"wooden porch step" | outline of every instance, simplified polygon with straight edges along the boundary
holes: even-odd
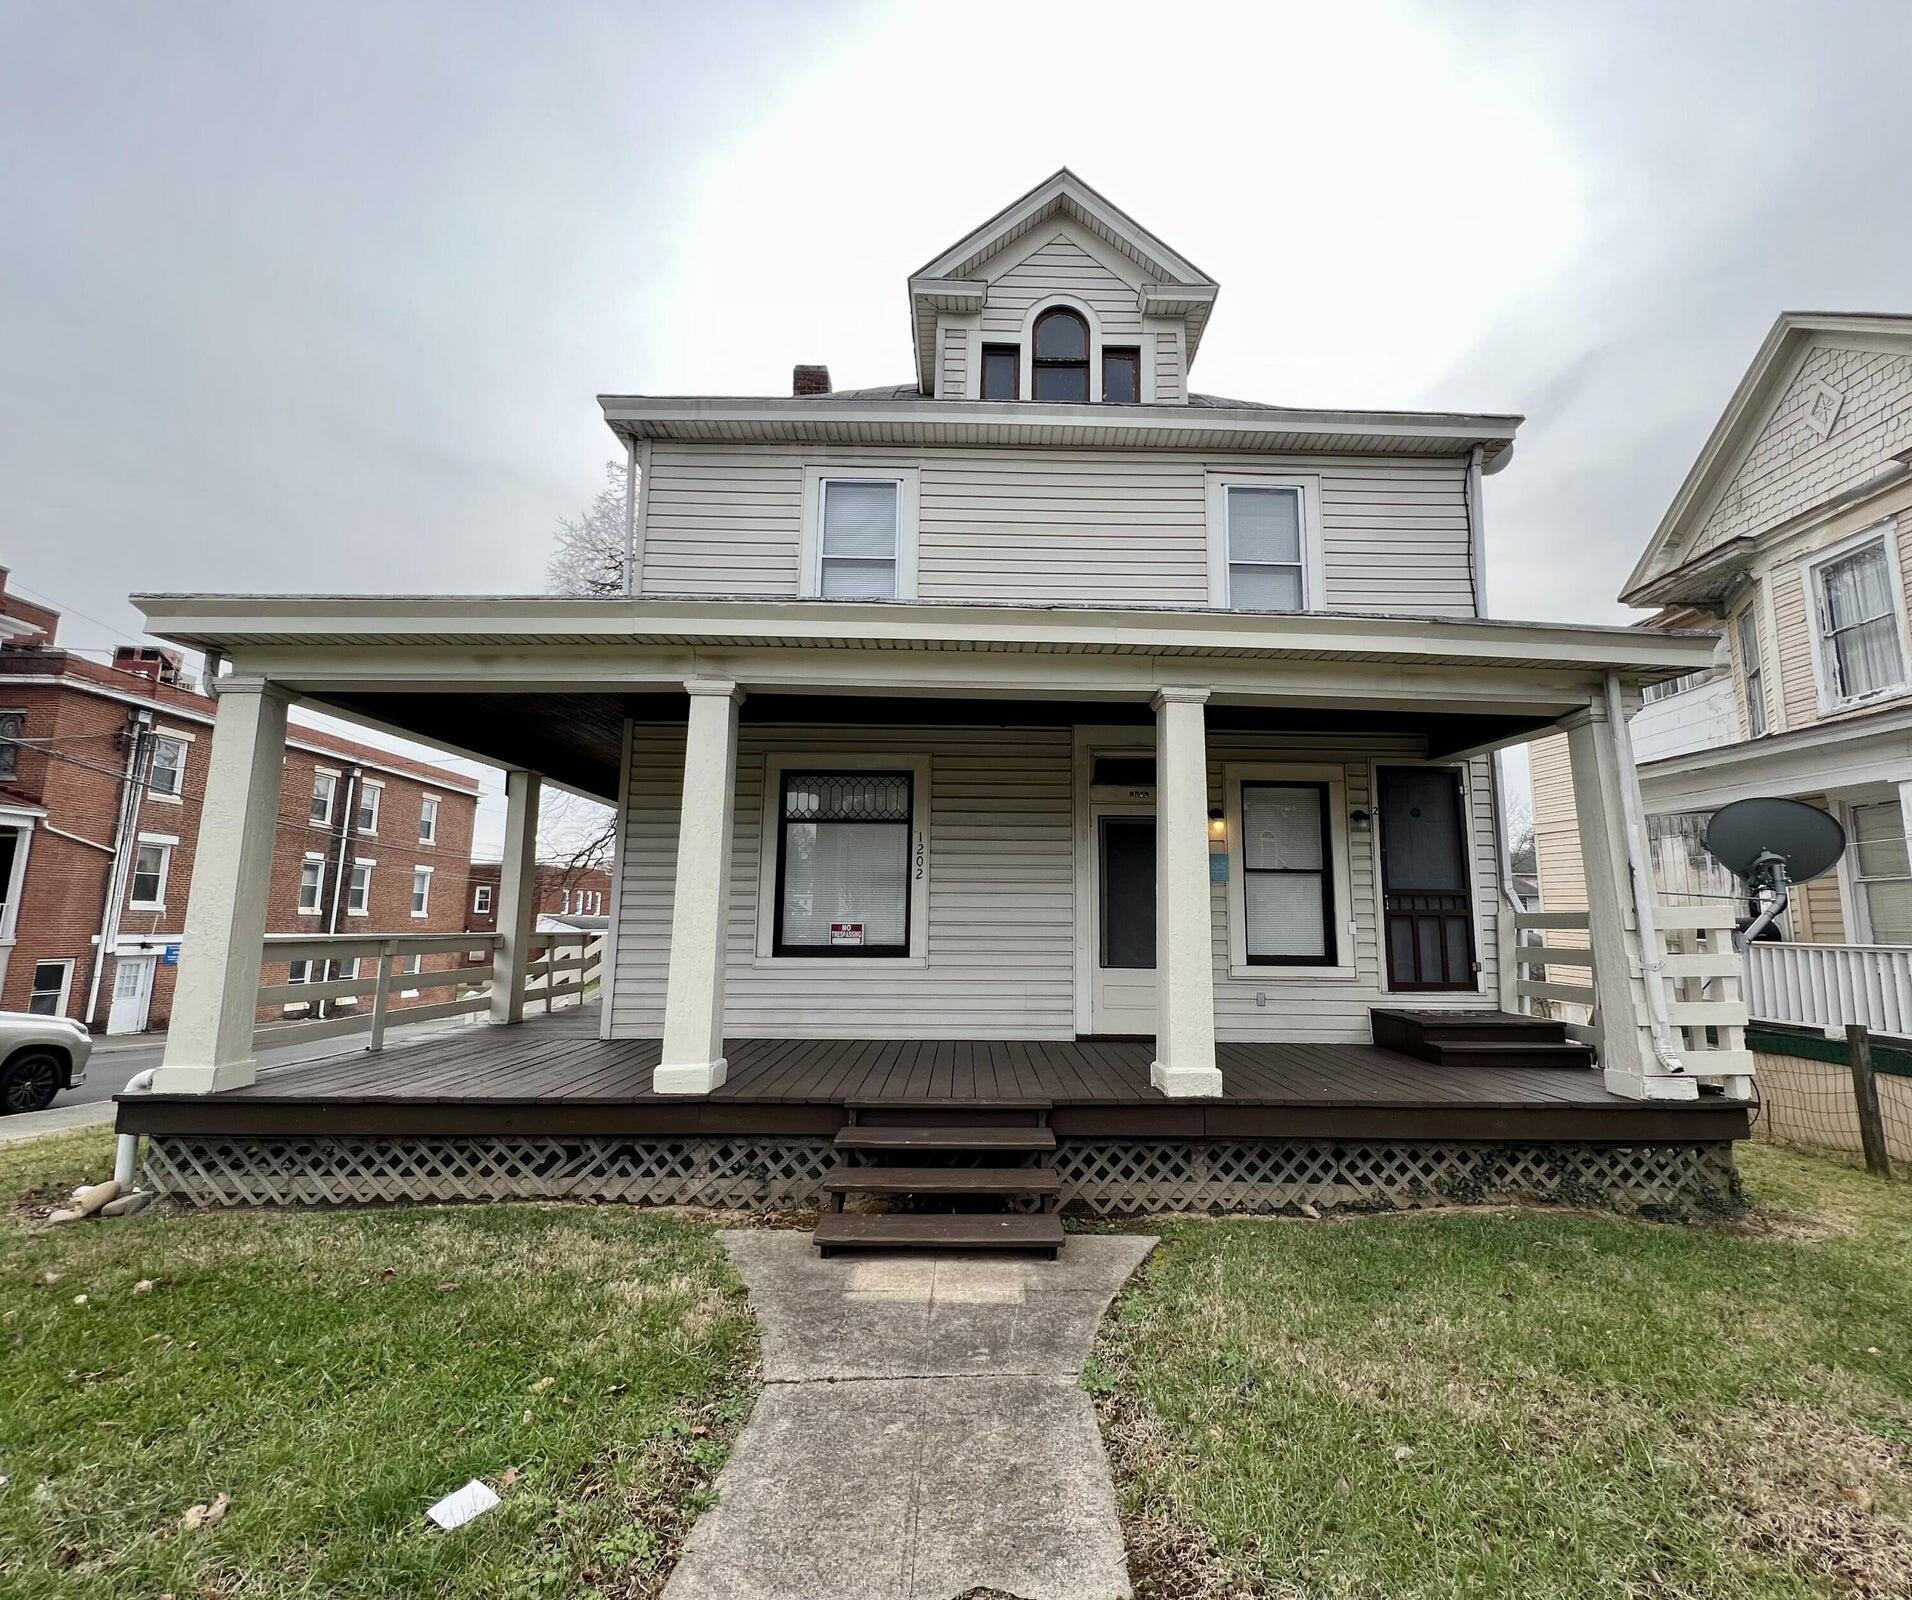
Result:
[[[982,1098],[946,1097],[925,1099],[858,1099],[845,1102],[851,1123],[861,1125],[937,1127],[944,1126],[1044,1126],[1053,1107],[1047,1097],[1020,1097]]]
[[[837,1150],[912,1151],[1053,1151],[1056,1146],[1055,1133],[1047,1127],[950,1125],[928,1126],[886,1126],[857,1124],[841,1128],[834,1140]]]
[[[985,1167],[979,1168],[888,1166],[856,1166],[841,1164],[825,1179],[824,1190],[830,1193],[1028,1195],[1054,1195],[1060,1192],[1060,1179],[1052,1167]]]
[[[826,1213],[819,1219],[812,1239],[825,1257],[839,1249],[1017,1250],[1042,1252],[1053,1259],[1066,1240],[1060,1218],[1053,1213],[1030,1214],[946,1215],[909,1213]]]
[[[1485,1045],[1523,1044],[1539,1046],[1567,1045],[1569,1041],[1564,1025],[1552,1020],[1486,1010],[1418,1011],[1402,1008],[1370,1008],[1372,1040],[1378,1047],[1439,1064],[1454,1065],[1453,1061],[1442,1061],[1440,1047],[1477,1043]]]
[[[1443,1067],[1531,1067],[1587,1069],[1594,1065],[1594,1054],[1588,1046],[1576,1042],[1520,1040],[1500,1041],[1464,1040],[1430,1041],[1425,1058]]]

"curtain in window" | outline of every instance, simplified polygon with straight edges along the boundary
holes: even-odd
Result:
[[[831,480],[824,485],[820,591],[824,598],[895,598],[897,593],[898,483],[885,481]]]
[[[1902,809],[1896,801],[1851,807],[1850,814],[1854,874],[1865,897],[1872,940],[1879,943],[1912,944],[1912,852],[1909,852]]]
[[[1891,588],[1890,567],[1882,545],[1874,545],[1821,569],[1821,589],[1825,628],[1842,697],[1859,697],[1900,683],[1903,673]]]
[[[786,774],[783,791],[779,948],[807,952],[848,954],[876,949],[898,954],[907,948],[911,779],[908,773]],[[833,935],[832,924],[854,925]]]
[[[1241,814],[1246,953],[1250,961],[1324,961],[1332,958],[1328,924],[1329,895],[1323,825],[1326,795],[1321,785],[1243,784]]]

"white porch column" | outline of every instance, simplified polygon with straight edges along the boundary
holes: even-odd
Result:
[[[517,1023],[523,1019],[526,976],[538,900],[537,853],[541,783],[539,775],[520,769],[506,772],[506,824],[498,899],[497,928],[504,942],[495,952],[489,1020],[499,1024]]]
[[[729,679],[692,679],[685,684],[689,697],[662,1052],[652,1085],[658,1093],[707,1094],[724,1083],[728,1066],[723,1056],[724,978],[735,787],[738,708],[743,692]]]
[[[1215,1055],[1211,895],[1208,876],[1207,763],[1205,741],[1205,688],[1167,686],[1153,699],[1157,714],[1157,948],[1158,1034],[1151,1078],[1153,1086],[1170,1097],[1220,1096],[1223,1086]]]
[[[1595,988],[1598,995],[1599,1058],[1605,1085],[1612,1092],[1638,1099],[1696,1099],[1699,1085],[1693,1077],[1671,1071],[1656,1050],[1632,871],[1626,840],[1623,784],[1637,784],[1637,775],[1621,758],[1621,744],[1601,702],[1567,722],[1570,762],[1585,875]]]
[[[285,751],[287,698],[262,678],[230,677],[219,680],[213,743],[207,773],[177,981],[163,1060],[151,1088],[160,1093],[207,1093],[251,1084],[257,1074],[252,1045]]]

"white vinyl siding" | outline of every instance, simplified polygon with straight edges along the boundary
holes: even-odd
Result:
[[[1155,403],[1180,404],[1186,400],[1182,337],[1175,330],[1158,328],[1149,340],[1145,340],[1143,356],[1145,368],[1149,359],[1148,343],[1153,344],[1153,390]]]
[[[1072,730],[745,726],[740,730],[726,982],[726,1031],[734,1036],[1068,1039],[1075,1035],[1075,864]],[[769,757],[820,764],[832,751],[902,759],[927,753],[928,875],[926,957],[921,963],[779,962],[758,956],[762,810]],[[1352,1042],[1368,1039],[1368,1007],[1389,1003],[1375,914],[1376,834],[1348,833],[1349,897],[1336,906],[1338,952],[1351,970],[1270,969],[1237,979],[1229,971],[1228,884],[1212,885],[1218,1037],[1227,1042],[1282,1038]],[[622,870],[614,900],[616,965],[610,1036],[655,1037],[661,1032],[682,772],[683,728],[643,724],[634,727],[628,769]],[[1372,762],[1413,757],[1414,741],[1365,735],[1257,735],[1227,732],[1209,736],[1211,804],[1222,803],[1224,765],[1263,763],[1335,768],[1347,812],[1372,809]],[[1492,934],[1495,853],[1488,763],[1482,758],[1467,768],[1477,946],[1485,994],[1495,992],[1495,944]],[[1416,1006],[1480,1007],[1482,992],[1416,995]]]
[[[1473,614],[1464,463],[1157,451],[967,448],[853,451],[795,445],[747,446],[659,441],[653,446],[642,579],[646,595],[785,597],[800,593],[806,467],[819,476],[838,463],[863,469],[918,470],[915,593],[926,601],[1208,605],[1207,494],[1210,477],[1301,475],[1318,482],[1322,606],[1336,610],[1465,616]]]
[[[970,329],[962,323],[946,322],[941,324],[939,334],[941,345],[939,368],[935,381],[939,398],[962,399],[968,392],[968,373],[970,358]]]
[[[981,316],[985,337],[1020,336],[1032,306],[1055,295],[1067,295],[1080,300],[1093,310],[1104,336],[1139,335],[1142,327],[1135,286],[1107,268],[1079,244],[1066,237],[1053,237],[1014,265],[994,274],[988,262],[973,276],[990,278],[988,302]],[[1013,249],[1027,248],[1021,241]]]

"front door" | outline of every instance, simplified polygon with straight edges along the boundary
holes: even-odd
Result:
[[[1096,922],[1091,1004],[1093,1031],[1098,1034],[1154,1035],[1157,1026],[1156,949],[1156,825],[1153,813],[1103,812],[1096,814]]]
[[[1390,988],[1398,991],[1471,990],[1477,987],[1463,794],[1458,770],[1450,768],[1383,767],[1378,776],[1384,906],[1384,931]]]
[[[146,1030],[157,956],[122,956],[117,959],[107,1030],[109,1034],[137,1033]]]

